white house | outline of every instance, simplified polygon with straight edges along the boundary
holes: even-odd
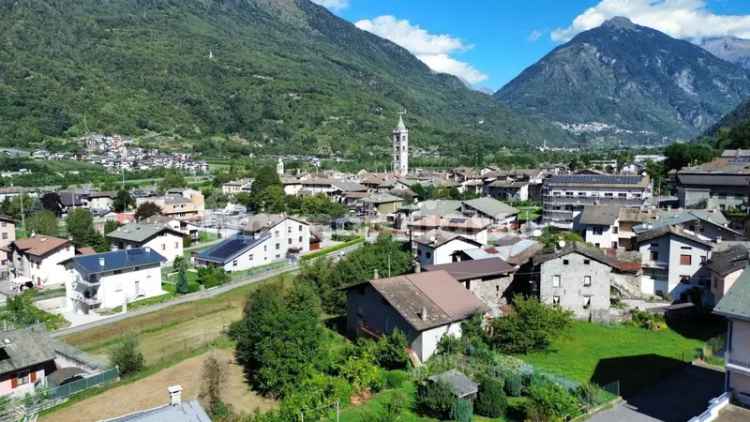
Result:
[[[243,226],[241,231],[246,234],[259,239],[264,233],[268,233],[271,238],[269,246],[270,254],[271,259],[275,260],[284,259],[291,256],[300,256],[310,251],[310,225],[304,220],[282,214],[257,214],[250,217]]]
[[[12,265],[15,277],[14,282],[20,285],[32,285],[38,288],[42,288],[62,286],[67,280],[68,275],[61,263],[66,260],[73,257],[75,253],[73,244],[69,240],[48,236],[37,235],[29,238],[17,240],[9,244],[9,259]]]
[[[463,236],[438,230],[433,230],[414,240],[416,248],[416,259],[423,268],[429,265],[438,265],[452,263],[454,260],[452,256],[455,252],[478,248],[482,246],[479,242]]]
[[[92,310],[100,308],[109,309],[140,299],[156,296],[163,294],[161,286],[161,265],[166,259],[151,248],[133,248],[96,254],[76,256],[63,262],[69,276],[66,282],[66,305],[67,309],[86,315]]]
[[[708,289],[711,278],[710,269],[705,265],[710,258],[713,245],[708,239],[695,233],[676,226],[667,225],[656,228],[640,234],[636,238],[637,248],[640,254],[643,271],[641,282],[642,293],[654,295],[656,294],[669,295],[676,300],[682,293],[692,287],[697,287]]]
[[[446,271],[431,271],[383,279],[375,279],[347,288],[347,327],[350,334],[354,336],[362,335],[376,337],[390,333],[397,329],[404,333],[414,355],[423,363],[436,352],[439,341],[446,335],[461,337],[461,322],[475,315],[487,313],[487,306]]]
[[[736,281],[714,308],[713,312],[726,318],[728,322],[728,327],[726,335],[726,345],[724,357],[725,365],[725,389],[731,395],[732,399],[746,406],[750,405],[750,272],[745,271]]]
[[[183,244],[184,233],[166,225],[157,224],[131,223],[120,227],[107,235],[111,242],[113,250],[122,250],[126,249],[147,247],[156,251],[167,260],[168,263],[172,263],[177,256],[183,255]]]
[[[215,245],[197,254],[194,259],[196,265],[202,267],[215,266],[223,268],[227,272],[243,271],[256,267],[268,264],[281,259],[286,259],[285,255],[281,258],[276,258],[277,252],[274,248],[276,244],[270,234],[266,233],[256,237],[238,234]]]

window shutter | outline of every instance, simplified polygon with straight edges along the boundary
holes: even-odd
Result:
[[[12,389],[15,389],[17,386],[17,379],[15,375],[11,379],[11,385]]]
[[[36,371],[32,371],[30,374],[30,379],[31,383],[35,383],[37,379],[37,376]]]

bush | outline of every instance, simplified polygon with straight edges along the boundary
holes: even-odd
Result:
[[[635,309],[630,312],[630,320],[627,324],[653,331],[661,331],[666,329],[667,327],[664,317],[661,315]]]
[[[476,414],[491,418],[498,418],[504,414],[507,406],[507,399],[504,392],[504,382],[495,378],[485,377],[480,384],[477,398],[474,404]]]
[[[370,422],[390,422],[399,421],[406,407],[406,397],[401,391],[395,391],[384,401],[380,409],[376,409],[368,413],[363,420]]]
[[[580,406],[575,396],[566,389],[554,383],[547,381],[542,378],[535,378],[533,384],[528,388],[529,403],[527,407],[527,413],[530,419],[535,420],[566,419],[577,415],[580,411]]]
[[[391,334],[383,336],[378,340],[377,347],[377,352],[376,356],[378,364],[382,367],[389,370],[396,369],[403,369],[407,367],[409,363],[409,358],[406,352],[408,345],[405,335],[400,330],[396,329]]]
[[[386,388],[391,389],[396,389],[401,387],[410,377],[408,373],[404,371],[400,370],[392,370],[386,372],[384,376],[384,383]]]
[[[211,267],[199,268],[198,271],[198,283],[202,285],[206,288],[216,287],[222,285],[230,280],[230,276],[225,272],[223,268],[210,266]]]
[[[368,389],[373,392],[381,391],[384,383],[384,377],[381,369],[368,359],[354,356],[350,356],[339,368],[340,375],[350,382],[355,392],[360,392]]]
[[[140,351],[137,339],[133,336],[127,336],[123,342],[113,348],[110,354],[110,358],[111,364],[118,367],[120,375],[125,376],[136,373],[142,369],[144,365],[144,359],[143,355]]]
[[[555,337],[572,324],[572,313],[554,306],[546,305],[533,298],[526,299],[518,295],[513,298],[514,307],[511,315],[493,320],[492,325],[493,329],[490,343],[505,353],[513,354],[517,353],[524,354],[533,351],[541,351],[547,349]]]
[[[585,383],[578,386],[575,390],[575,395],[579,402],[587,408],[591,408],[603,402],[603,397],[605,393],[602,389],[594,384],[589,383]]]
[[[512,374],[505,379],[504,388],[507,395],[513,397],[520,397],[522,392],[523,386],[523,380],[521,376],[517,374]]]
[[[473,418],[473,413],[472,402],[469,400],[463,399],[455,400],[451,409],[451,417],[454,421],[461,422],[471,422]]]
[[[455,401],[455,397],[449,386],[445,383],[440,381],[436,382],[428,381],[418,387],[416,399],[416,407],[418,412],[423,415],[439,419],[448,419],[451,415],[451,411]]]

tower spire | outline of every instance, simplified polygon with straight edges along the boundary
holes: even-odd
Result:
[[[401,177],[405,177],[408,173],[408,130],[402,118],[407,111],[403,110],[399,112],[399,120],[397,126],[393,131],[392,137],[393,149],[393,173]]]

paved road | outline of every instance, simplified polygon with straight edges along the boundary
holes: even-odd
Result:
[[[184,295],[167,302],[142,307],[129,312],[116,314],[106,318],[72,327],[61,329],[51,333],[51,337],[60,337],[117,322],[129,318],[161,310],[173,306],[205,299],[217,296],[237,288],[262,281],[279,275],[291,273],[298,271],[300,267],[298,263],[283,268],[254,275],[245,279],[235,280],[218,287]],[[334,252],[326,256],[342,256],[351,252],[362,246],[362,242]]]
[[[596,414],[588,422],[684,422],[706,410],[709,400],[722,394],[724,376],[723,372],[694,365],[688,365],[660,382],[636,394],[630,398],[626,398],[626,402],[606,411]]]

